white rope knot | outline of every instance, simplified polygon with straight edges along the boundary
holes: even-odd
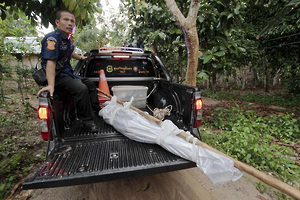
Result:
[[[153,110],[153,116],[159,119],[159,120],[163,120],[166,115],[170,116],[171,111],[172,109],[172,105],[168,105],[170,106],[166,106],[164,109],[160,109],[156,108]]]

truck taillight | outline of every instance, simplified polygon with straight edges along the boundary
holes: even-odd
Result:
[[[49,133],[49,124],[50,124],[48,119],[49,115],[49,111],[48,109],[50,108],[46,107],[39,107],[38,112],[38,116],[40,120],[41,135],[43,140],[46,141],[48,141]],[[49,140],[53,141],[53,137],[51,133],[50,136]]]
[[[200,126],[201,124],[202,115],[203,111],[202,108],[203,110],[203,102],[201,98],[197,98],[199,99],[196,99],[194,103],[195,109],[195,115],[196,119],[194,123],[194,128],[196,128]]]
[[[43,120],[47,120],[48,118],[48,108],[44,107],[40,107],[38,110],[38,115],[39,119]]]
[[[202,99],[197,99],[195,103],[195,109],[197,110],[201,110],[203,108],[203,104]]]

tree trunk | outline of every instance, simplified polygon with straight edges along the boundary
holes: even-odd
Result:
[[[210,86],[210,76],[206,81],[206,89],[209,90]]]
[[[177,80],[178,83],[182,83],[183,81],[184,72],[181,61],[182,61],[181,55],[183,54],[183,47],[179,46],[178,49],[178,56],[177,65],[178,73],[176,73],[177,77],[178,77]]]
[[[225,89],[229,89],[229,76],[230,75],[226,74],[226,78],[225,81],[226,81],[225,85]]]
[[[158,54],[157,46],[153,43],[152,42],[150,46],[152,49],[153,53]]]
[[[189,12],[187,17],[185,18],[179,9],[175,1],[176,0],[165,0],[167,6],[170,11],[175,19],[178,23],[184,34],[188,57],[187,71],[186,76],[186,84],[194,86],[196,86],[196,74],[198,66],[199,41],[198,35],[196,27],[196,24],[198,12],[200,5],[200,0],[192,0],[190,6]]]
[[[269,78],[268,71],[268,67],[265,67],[265,92],[268,93],[269,93]]]
[[[247,82],[247,69],[248,68],[245,67],[241,68],[242,80],[242,90],[245,90]]]
[[[217,75],[216,77],[217,73],[215,72],[213,72],[212,75],[212,83],[211,88],[214,94],[216,92],[217,84]]]
[[[194,86],[196,86],[196,77],[198,65],[199,45],[199,40],[197,32],[196,25],[195,27],[191,27],[189,30],[188,28],[184,31],[186,44],[187,48],[188,60],[186,78],[186,84]]]
[[[4,100],[4,88],[3,85],[4,87],[3,75],[3,71],[2,73],[3,69],[3,67],[0,62],[0,87],[1,85],[0,90],[0,102],[3,102]]]
[[[252,69],[253,74],[252,85],[253,83],[252,87],[255,88],[257,87],[258,83],[257,73],[256,69]]]

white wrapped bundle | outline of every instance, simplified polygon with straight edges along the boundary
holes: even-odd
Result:
[[[197,138],[194,138],[194,145],[188,142],[193,136],[189,133],[190,136],[185,140],[175,135],[185,131],[179,129],[169,120],[163,121],[161,125],[159,125],[145,118],[138,113],[131,109],[129,109],[131,103],[126,103],[124,107],[116,102],[116,97],[113,97],[109,103],[98,114],[102,116],[106,123],[112,125],[115,129],[129,138],[136,141],[146,143],[155,143],[172,153],[185,159],[195,162],[200,170],[201,169],[214,185],[222,184],[231,181],[237,181],[243,174],[241,171],[234,167],[234,162],[226,157],[196,145]]]

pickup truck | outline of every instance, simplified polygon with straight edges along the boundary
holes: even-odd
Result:
[[[93,183],[173,171],[187,168],[195,167],[195,163],[186,160],[172,154],[156,144],[149,144],[132,141],[118,132],[110,125],[106,124],[99,115],[96,120],[100,130],[96,133],[88,133],[81,124],[76,114],[76,108],[72,96],[63,91],[56,90],[51,99],[48,92],[40,93],[39,100],[38,116],[40,121],[41,135],[47,145],[46,160],[33,176],[26,179],[23,183],[23,189],[32,189],[67,186]],[[199,135],[197,131],[201,123],[202,111],[202,102],[199,88],[173,82],[165,66],[156,54],[136,48],[120,47],[118,48],[106,48],[90,51],[88,59],[78,62],[73,72],[82,77],[86,77],[93,81],[98,88],[100,70],[104,70],[109,89],[112,95],[112,87],[125,85],[130,86],[147,86],[147,105],[143,110],[151,114],[154,108],[164,108],[172,104],[170,116],[165,116],[181,129]]]

